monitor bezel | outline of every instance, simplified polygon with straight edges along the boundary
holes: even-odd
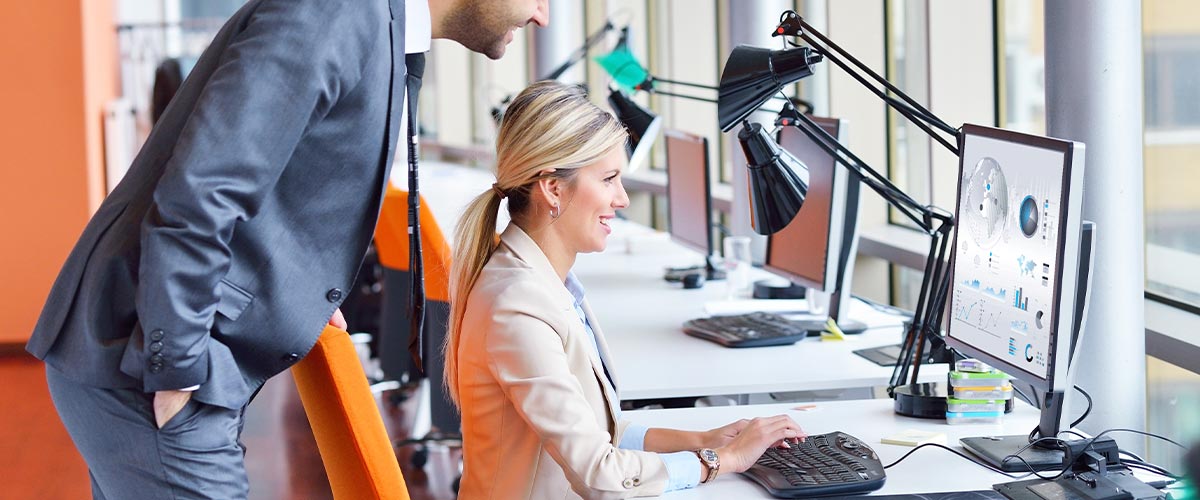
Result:
[[[664,128],[663,132],[666,161],[667,184],[665,189],[667,198],[667,222],[668,232],[672,241],[691,250],[698,252],[707,257],[714,254],[713,222],[712,209],[713,208],[709,140],[703,136],[676,129]],[[706,241],[705,246],[701,247],[695,243],[677,234],[673,218],[674,207],[675,203],[672,199],[671,180],[671,172],[672,166],[670,145],[672,139],[694,141],[699,141],[704,147],[703,164],[704,204],[705,208],[704,218],[706,226],[705,237]]]
[[[1049,334],[1048,356],[1045,375],[1040,375],[1026,370],[967,342],[954,335],[952,315],[948,315],[945,338],[947,345],[997,368],[1043,392],[1064,391],[1069,383],[1071,342],[1074,338],[1073,332],[1076,292],[1079,268],[1080,236],[1082,220],[1083,147],[1081,143],[965,123],[962,129],[961,147],[965,153],[972,136],[1008,142],[1030,147],[1050,150],[1061,154],[1063,159],[1062,196],[1059,211],[1058,237],[1060,241],[1060,251],[1056,253],[1055,286],[1052,301],[1054,327]],[[955,204],[955,221],[961,221],[960,214],[966,154],[960,155]],[[955,253],[950,262],[950,283],[947,304],[953,304],[957,279],[955,275]],[[960,228],[956,226],[954,244],[956,253]]]
[[[831,292],[837,285],[838,268],[843,246],[846,242],[842,241],[843,231],[838,230],[847,223],[848,199],[849,195],[847,191],[850,173],[839,165],[835,157],[831,156],[833,178],[827,232],[827,242],[824,254],[823,276],[820,282],[809,277],[798,274],[773,264],[772,260],[774,235],[768,236],[763,268],[777,275],[784,277],[797,284],[824,292]],[[840,142],[844,141],[846,128],[844,119],[807,115],[811,120]],[[783,129],[780,129],[775,138],[777,144],[783,149],[781,142]],[[800,129],[794,133],[804,134]],[[820,150],[819,145],[812,145]]]

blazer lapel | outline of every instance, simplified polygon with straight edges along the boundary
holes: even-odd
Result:
[[[520,259],[526,262],[547,281],[547,288],[555,290],[559,303],[555,305],[566,314],[572,317],[576,316],[574,309],[574,296],[570,294],[537,244],[518,226],[510,223],[501,236],[501,241],[512,249]],[[615,394],[615,388],[609,383],[600,356],[608,356],[606,343],[595,319],[585,299],[583,306],[585,315],[589,320],[596,338],[600,353],[592,349],[583,325],[578,323],[578,328],[572,328],[572,341],[585,343],[594,374],[601,388],[606,401],[606,409],[614,426],[618,420],[616,409],[620,403]],[[614,436],[616,429],[610,429]]]

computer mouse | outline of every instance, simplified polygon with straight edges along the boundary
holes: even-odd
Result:
[[[684,289],[696,289],[701,288],[704,284],[705,278],[703,273],[689,273],[691,274],[684,275],[681,280]]]

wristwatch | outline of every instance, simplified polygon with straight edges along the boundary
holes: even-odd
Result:
[[[715,479],[718,474],[720,467],[720,461],[716,452],[713,449],[706,448],[697,450],[695,452],[703,466],[705,466],[708,472],[706,477],[701,482],[702,484],[710,482]]]

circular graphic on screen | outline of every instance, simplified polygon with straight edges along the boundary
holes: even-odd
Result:
[[[999,241],[1003,231],[1008,212],[1008,193],[1006,179],[998,161],[986,156],[977,163],[968,180],[967,191],[966,223],[973,238],[980,247],[989,248]]]
[[[1026,196],[1022,201],[1019,212],[1019,220],[1022,233],[1027,237],[1033,237],[1036,233],[1038,225],[1039,213],[1036,202],[1032,196]]]

